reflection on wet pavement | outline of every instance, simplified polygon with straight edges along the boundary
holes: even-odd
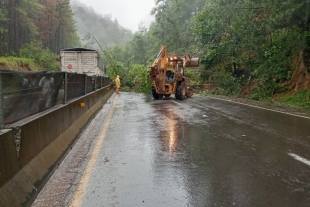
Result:
[[[172,98],[154,101],[150,96],[139,94],[122,92],[114,107],[115,112],[103,142],[99,147],[98,157],[94,168],[89,171],[82,169],[74,182],[78,184],[83,172],[90,172],[88,184],[83,189],[83,196],[78,198],[82,206],[196,206],[200,207],[213,206],[309,206],[310,200],[310,166],[306,164],[310,157],[310,120],[258,109],[202,97],[195,97],[180,102]],[[75,192],[76,185],[72,185],[68,194],[64,196],[64,200],[70,200]],[[80,166],[87,166],[87,161],[94,155],[90,148],[85,160]],[[58,206],[66,206],[64,201]],[[97,123],[102,125],[104,121]]]

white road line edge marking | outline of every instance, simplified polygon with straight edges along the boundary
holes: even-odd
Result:
[[[310,117],[308,117],[300,115],[293,114],[286,112],[284,112],[276,110],[265,108],[257,106],[255,106],[239,102],[231,101],[232,100],[227,100],[219,98],[215,98],[215,97],[208,96],[208,98],[216,99],[228,102],[236,103],[237,104],[249,106],[255,108],[263,109],[266,110],[280,113],[284,114],[298,117],[308,119],[310,119]]]
[[[292,153],[288,153],[288,155],[289,155],[294,158],[294,159],[299,161],[309,166],[310,166],[310,160],[307,160],[307,159],[300,156],[296,154]]]
[[[182,105],[182,104],[175,101],[170,100],[173,102],[177,104]]]

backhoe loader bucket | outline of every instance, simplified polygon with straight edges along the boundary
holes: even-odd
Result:
[[[191,57],[190,60],[186,66],[187,67],[199,67],[199,57]]]

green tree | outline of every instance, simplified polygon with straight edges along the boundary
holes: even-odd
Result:
[[[282,83],[290,79],[292,73],[293,67],[291,60],[301,52],[307,50],[308,46],[307,39],[309,31],[309,2],[298,0],[283,1],[279,0],[272,1],[242,0],[235,1],[221,0],[216,0],[207,2],[205,9],[196,16],[195,23],[195,35],[199,44],[202,45],[201,56],[205,67],[204,78],[208,79],[224,70],[232,76],[246,84],[250,81],[258,80],[265,83]],[[271,90],[274,94],[277,90]],[[248,78],[239,79],[245,76]],[[269,84],[273,87],[276,84]]]
[[[4,25],[7,21],[8,20],[7,15],[7,11],[5,7],[4,8],[4,3],[2,3],[4,2],[0,3],[0,32],[1,34],[6,31]]]
[[[138,31],[133,35],[133,39],[130,42],[132,54],[133,54],[132,57],[133,62],[140,64],[146,64],[147,60],[147,49],[148,51],[147,44],[147,39],[146,37],[147,29],[142,21],[139,25]]]
[[[0,50],[2,55],[13,55],[17,56],[21,47],[26,44],[39,39],[47,47],[53,52],[58,53],[61,48],[79,45],[79,40],[76,34],[75,27],[75,22],[74,22],[69,0],[49,0],[51,1],[43,0],[3,0],[0,4],[0,40],[1,38]]]

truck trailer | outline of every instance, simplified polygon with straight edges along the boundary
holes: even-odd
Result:
[[[69,49],[64,49],[60,51],[61,59],[61,71],[73,73],[85,74],[89,76],[105,76],[106,71],[104,66],[103,61],[98,52],[95,50],[83,48],[71,48]]]

